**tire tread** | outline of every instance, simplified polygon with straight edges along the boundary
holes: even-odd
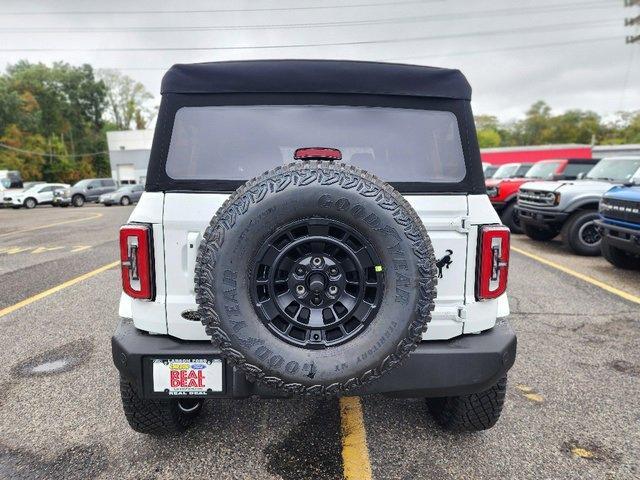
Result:
[[[488,429],[495,425],[500,416],[505,401],[507,378],[503,377],[492,387],[484,391],[468,395],[431,399],[427,399],[429,411],[439,425],[446,430],[460,432],[470,432]]]
[[[131,383],[125,379],[120,377],[120,391],[124,413],[127,420],[132,429],[140,433],[149,434],[158,436],[176,434],[184,431],[192,425],[199,411],[189,416],[177,408],[177,400],[162,400],[144,399],[139,396]]]
[[[195,271],[195,290],[199,316],[212,340],[228,361],[242,370],[248,378],[270,387],[284,390],[291,394],[314,395],[330,395],[341,394],[371,383],[399,364],[417,347],[430,320],[435,304],[437,276],[434,251],[423,223],[404,197],[392,187],[371,174],[354,166],[323,161],[310,161],[279,166],[247,182],[236,190],[222,205],[206,229],[197,257]],[[218,250],[224,241],[224,231],[232,228],[237,216],[245,213],[251,203],[258,203],[270,192],[276,192],[292,186],[303,187],[314,182],[325,184],[337,184],[346,189],[355,189],[364,197],[374,198],[380,207],[393,212],[395,219],[412,245],[420,273],[416,319],[407,328],[407,336],[397,344],[394,353],[385,357],[378,365],[359,376],[329,385],[304,385],[297,383],[287,383],[281,378],[257,365],[249,364],[243,354],[234,348],[228,335],[222,328],[215,309],[216,295],[211,273],[215,266]],[[201,268],[205,264],[210,268]]]

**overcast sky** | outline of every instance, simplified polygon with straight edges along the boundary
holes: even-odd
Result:
[[[22,59],[49,64],[59,59],[73,64],[90,63],[96,68],[117,68],[143,83],[157,97],[163,71],[174,63],[263,58],[325,58],[392,61],[458,68],[464,72],[474,89],[473,106],[476,114],[494,114],[504,120],[520,117],[531,103],[543,98],[558,112],[572,108],[591,109],[607,117],[618,110],[640,110],[640,42],[626,46],[624,36],[639,33],[638,28],[624,27],[624,18],[640,15],[640,7],[623,8],[623,0],[477,0],[473,1],[435,0],[412,1],[358,0],[297,0],[211,1],[193,0],[186,2],[115,0],[95,2],[75,0],[23,1],[0,0],[0,67]]]

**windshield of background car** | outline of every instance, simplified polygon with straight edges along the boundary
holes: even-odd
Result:
[[[81,188],[87,185],[91,180],[79,180],[75,185],[74,183],[73,188],[79,187]]]
[[[34,184],[36,185],[32,185],[27,188],[24,189],[23,192],[39,191],[40,189],[41,188],[45,186],[44,184]]]
[[[516,173],[518,171],[519,165],[504,165],[498,168],[491,178],[495,179],[501,179],[513,177]]]
[[[597,163],[595,167],[589,171],[585,178],[592,179],[600,179],[621,182],[625,182],[631,179],[640,168],[640,158],[635,158],[623,159],[619,158],[617,159],[604,159]]]
[[[0,179],[0,184],[5,188],[10,188],[11,184],[11,180],[4,178],[5,179]]]
[[[550,177],[550,175],[554,174],[558,168],[561,164],[561,162],[539,162],[532,166],[524,176],[526,178],[530,178],[545,179]]]
[[[493,178],[493,176],[498,169],[498,167],[494,166],[490,166],[484,170],[485,178]]]
[[[229,106],[183,107],[176,113],[166,167],[167,174],[174,179],[248,180],[275,166],[293,162],[295,149],[306,147],[327,147],[340,149],[343,162],[363,168],[390,182],[459,182],[465,177],[466,169],[456,117],[452,112],[410,109],[344,106],[286,106]]]

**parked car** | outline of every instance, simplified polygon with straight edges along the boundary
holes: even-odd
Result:
[[[70,187],[68,184],[56,183],[36,183],[36,184],[27,189],[14,192],[16,193],[6,194],[3,199],[4,206],[10,206],[14,208],[19,208],[23,207],[29,209],[34,209],[37,205],[52,204],[54,196],[54,191]]]
[[[0,170],[0,184],[1,188],[6,189],[17,189],[24,188],[23,183],[20,172],[16,170]]]
[[[103,194],[99,198],[99,202],[107,206],[118,204],[125,206],[138,202],[144,190],[144,185],[127,185],[119,188],[115,192]]]
[[[194,422],[206,399],[315,395],[356,395],[381,393],[425,399],[436,422],[450,430],[483,430],[496,424],[505,399],[506,375],[515,360],[517,338],[507,322],[496,320],[508,314],[506,287],[509,259],[509,230],[501,224],[487,197],[470,106],[471,89],[460,71],[409,65],[343,61],[267,60],[175,65],[164,75],[158,125],[150,156],[147,188],[120,234],[122,290],[119,312],[121,317],[112,341],[113,360],[120,374],[120,392],[124,413],[132,429],[154,435],[181,431]]]
[[[99,197],[103,194],[114,192],[117,188],[116,182],[110,178],[103,178],[101,179],[85,179],[78,182],[71,187],[59,192],[54,199],[54,205],[65,207],[71,205],[75,207],[82,207],[87,202],[98,202]]]
[[[570,180],[575,179],[580,175],[586,174],[598,161],[597,159],[556,159],[536,162],[523,176],[517,177],[487,179],[486,183],[488,195],[493,206],[500,215],[502,222],[509,227],[512,233],[522,233],[519,216],[516,212],[516,205],[518,190],[523,184],[536,180],[550,179],[555,180],[563,179]]]
[[[640,175],[626,185],[613,187],[604,194],[600,202],[599,208],[600,218],[596,223],[602,236],[601,249],[603,257],[613,265],[619,268],[640,270]]]
[[[25,190],[30,189],[32,186],[46,183],[41,181],[21,182],[22,187],[12,187],[12,185],[19,185],[20,183],[13,182],[7,178],[2,178],[4,179],[0,179],[0,208],[8,207],[12,206],[10,199],[14,196],[20,193]]]
[[[566,245],[579,255],[600,255],[601,236],[594,222],[599,218],[598,207],[602,194],[616,184],[620,185],[635,177],[640,167],[640,157],[603,158],[581,179],[570,181],[531,182],[521,187],[518,195],[517,208],[524,233],[533,240],[550,240],[562,232],[563,239]]]
[[[482,163],[483,171],[485,178],[486,179],[491,178],[495,172],[496,172],[499,167],[498,165],[494,165],[487,163]]]

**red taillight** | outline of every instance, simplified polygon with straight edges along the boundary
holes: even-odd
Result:
[[[321,147],[306,147],[304,148],[298,148],[294,153],[294,159],[299,160],[310,160],[314,159],[323,160],[342,160],[342,155],[340,149]]]
[[[151,229],[148,225],[129,224],[120,228],[120,248],[122,283],[124,292],[129,296],[136,299],[141,299],[152,300],[154,296],[151,245]]]
[[[484,300],[497,298],[505,292],[507,284],[510,242],[510,232],[507,227],[499,225],[482,226],[479,231],[478,268],[476,286],[476,296],[477,300]]]

